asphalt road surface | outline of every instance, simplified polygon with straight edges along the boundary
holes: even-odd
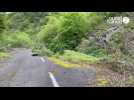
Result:
[[[90,86],[88,84],[89,81],[95,78],[95,72],[92,70],[85,69],[79,68],[63,68],[56,65],[51,62],[46,58],[45,58],[38,56],[32,56],[32,54],[31,50],[30,50],[22,48],[20,49],[14,49],[12,54],[10,58],[7,60],[3,62],[1,60],[0,65],[0,87],[86,87]]]

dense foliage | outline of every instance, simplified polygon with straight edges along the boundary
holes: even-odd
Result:
[[[51,14],[48,16],[48,20],[47,24],[46,24],[38,35],[39,38],[42,38],[39,40],[42,40],[46,45],[46,46],[54,52],[61,52],[66,49],[75,50],[75,49],[79,44],[80,43],[82,38],[85,37],[86,37],[86,33],[92,30],[94,26],[100,22],[102,18],[95,13],[59,13],[57,14]]]
[[[2,14],[0,14],[0,34],[4,31],[5,27],[4,19],[4,15]]]
[[[82,62],[83,59],[89,62],[96,61],[101,60],[99,59],[100,57],[102,62],[103,61],[107,63],[114,64],[117,68],[116,63],[117,62],[122,62],[128,60],[127,62],[131,62],[131,66],[133,63],[133,49],[134,51],[133,44],[133,39],[131,35],[134,33],[134,25],[132,20],[128,25],[124,25],[122,31],[117,32],[111,37],[110,41],[106,46],[105,48],[100,46],[96,44],[95,38],[105,34],[102,34],[108,31],[107,30],[114,25],[109,25],[106,23],[106,19],[110,16],[128,16],[132,18],[134,14],[127,12],[125,13],[119,12],[69,12],[71,13],[65,12],[57,12],[53,13],[43,12],[14,12],[9,14],[1,13],[0,14],[0,51],[5,51],[9,48],[22,47],[29,48],[33,49],[33,51],[38,53],[41,55],[53,56],[58,54],[58,58],[63,58],[68,61],[68,60],[72,61],[76,59],[77,59],[77,62]],[[3,53],[0,54],[3,55]]]

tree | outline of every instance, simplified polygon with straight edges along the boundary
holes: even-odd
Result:
[[[5,27],[4,18],[4,14],[0,14],[0,33],[2,33],[4,31]]]
[[[8,30],[12,32],[16,32],[17,31],[22,32],[20,31],[26,32],[30,34],[32,34],[37,33],[42,25],[43,24],[45,24],[45,16],[47,16],[47,12],[35,12],[37,13],[33,12],[13,12],[15,13],[11,13],[7,15]]]
[[[55,52],[62,51],[66,49],[74,50],[78,45],[81,41],[82,38],[85,37],[87,32],[91,31],[96,24],[98,24],[101,19],[102,18],[95,13],[91,13],[69,12],[71,13],[63,12],[65,13],[61,12],[63,13],[50,13],[48,17],[48,21],[46,25],[44,25],[43,29],[39,33],[38,37],[41,37],[44,43],[48,45],[46,46],[53,51]]]

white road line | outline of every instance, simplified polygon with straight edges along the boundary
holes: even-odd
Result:
[[[54,87],[60,87],[54,76],[51,72],[48,72],[49,75],[52,81]]]
[[[41,58],[42,62],[45,62],[45,60],[42,56]]]

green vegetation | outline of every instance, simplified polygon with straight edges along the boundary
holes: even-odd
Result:
[[[54,57],[49,57],[48,59],[56,64],[61,67],[66,68],[68,68],[77,67],[81,65],[71,63],[66,61],[64,61]]]
[[[110,82],[106,79],[102,78],[98,78],[97,80],[96,78],[96,83],[95,84],[100,87],[104,87],[108,85],[109,83]]]
[[[9,57],[9,54],[2,52],[0,52],[0,60],[1,60],[5,59]]]
[[[98,42],[100,37],[105,35],[110,28],[117,25],[113,24],[111,25],[106,22],[106,19],[111,16],[128,16],[131,20],[134,14],[131,12],[89,12],[44,12],[14,12],[9,14],[1,13],[0,14],[0,58],[6,58],[6,52],[11,48],[29,48],[33,50],[33,52],[39,53],[40,56],[48,56],[50,60],[61,66],[67,67],[65,68],[76,66],[82,64],[93,64],[100,63],[113,65],[112,66],[113,69],[120,70],[120,66],[127,69],[133,69],[134,61],[133,63],[134,55],[134,49],[133,45],[134,41],[134,24],[133,20],[128,24],[118,25],[124,28],[112,35],[109,41],[105,44]],[[121,64],[125,61],[125,66]]]
[[[0,34],[3,32],[6,26],[5,27],[5,22],[4,15],[2,14],[0,14]]]
[[[77,67],[83,66],[85,64],[95,64],[99,63],[100,59],[101,59],[103,58],[99,58],[89,55],[88,55],[78,52],[70,50],[64,50],[64,53],[63,54],[57,53],[51,57],[49,57],[49,60],[62,67],[68,68]]]
[[[10,35],[9,36],[5,35],[2,37],[4,38],[3,42],[7,45],[11,44],[9,45],[12,47],[28,47],[32,46],[32,42],[30,36],[27,34],[23,32],[19,33],[13,33]]]
[[[82,63],[86,63],[90,64],[94,63],[98,63],[101,58],[93,57],[95,56],[87,55],[82,53],[69,50],[65,50],[63,54],[61,55],[62,54],[57,54],[53,56],[56,57],[62,60],[74,63],[78,64]]]
[[[79,44],[80,43],[82,38],[87,36],[85,34],[93,29],[91,26],[95,26],[97,24],[101,21],[101,17],[97,16],[97,14],[95,13],[76,13],[70,12],[72,13],[65,13],[51,14],[49,15],[47,24],[46,24],[38,35],[39,39],[43,41],[49,49],[53,51],[54,52],[62,52],[66,49],[74,50]]]

